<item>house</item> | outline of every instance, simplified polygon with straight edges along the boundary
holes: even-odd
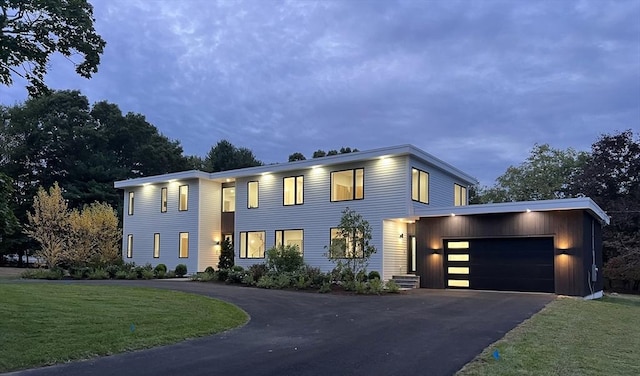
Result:
[[[223,239],[229,239],[234,245],[236,265],[247,266],[265,261],[265,250],[277,244],[297,244],[307,263],[327,271],[335,266],[325,256],[344,209],[348,207],[362,215],[371,225],[374,244],[379,251],[370,259],[369,270],[378,270],[384,279],[390,279],[395,275],[418,275],[423,288],[474,288],[525,291],[547,291],[580,296],[594,295],[602,290],[600,225],[608,222],[608,217],[589,198],[551,201],[468,206],[467,189],[477,182],[472,176],[410,144],[307,160],[213,173],[187,171],[115,182],[115,187],[124,190],[123,258],[129,262],[158,264],[163,263],[172,268],[182,262],[192,273],[217,264]],[[526,274],[533,282],[527,283],[521,280]],[[522,219],[522,213],[530,214],[532,219]],[[489,275],[489,282],[485,281],[481,275]],[[573,239],[565,248],[563,241]]]

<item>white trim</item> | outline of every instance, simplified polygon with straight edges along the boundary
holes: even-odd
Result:
[[[594,201],[587,197],[576,198],[549,200],[528,201],[486,204],[480,204],[474,205],[427,209],[414,212],[415,217],[440,217],[454,215],[466,215],[489,214],[535,211],[577,210],[581,209],[590,211],[591,214],[605,224],[610,224],[610,218]]]
[[[599,299],[603,297],[603,291],[601,290],[597,292],[596,292],[593,294],[583,297],[584,300],[590,300]]]

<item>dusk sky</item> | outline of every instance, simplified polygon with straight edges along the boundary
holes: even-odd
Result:
[[[219,139],[227,139],[237,146],[249,147],[264,163],[285,162],[290,153],[301,152],[310,158],[314,150],[349,146],[363,150],[410,143],[477,177],[483,185],[490,185],[509,165],[522,163],[535,143],[549,143],[554,147],[587,150],[600,134],[631,129],[640,132],[640,1],[518,1],[352,0],[334,1],[92,0],[97,30],[107,44],[98,73],[89,81],[76,75],[70,62],[60,57],[53,59],[46,81],[53,89],[78,89],[93,102],[104,100],[117,104],[123,112],[140,112],[166,136],[181,141],[186,154],[204,155]],[[17,78],[12,87],[0,86],[0,104],[12,105],[26,100],[25,82]]]

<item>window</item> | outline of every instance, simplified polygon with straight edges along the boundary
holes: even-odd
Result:
[[[179,187],[179,211],[187,211],[188,209],[188,185],[183,185]]]
[[[297,176],[295,177],[288,177],[284,178],[284,194],[283,192],[284,199],[283,203],[285,206],[290,205],[299,205],[303,204],[303,198],[304,176]]]
[[[303,230],[276,230],[275,235],[275,246],[286,245],[293,246],[293,245],[297,246],[300,254],[303,254]]]
[[[412,168],[412,200],[427,204],[429,203],[429,173],[419,170],[415,168]]]
[[[346,237],[341,234],[341,230],[338,228],[330,228],[330,237],[331,241],[330,250],[331,257],[336,258],[360,258],[364,257],[363,252],[362,243],[354,243],[351,237]]]
[[[134,213],[134,192],[132,191],[131,190],[128,194],[128,199],[129,197],[128,204],[128,215],[133,215]]]
[[[335,201],[356,200],[364,198],[364,171],[363,167],[358,169],[348,170],[333,172],[331,172],[331,201]]]
[[[180,232],[179,235],[179,258],[188,258],[189,252],[189,233],[187,232]]]
[[[236,199],[235,191],[235,187],[223,187],[222,190],[222,212],[235,212],[235,197]]]
[[[454,184],[454,206],[463,206],[467,205],[467,188],[457,184]]]
[[[168,198],[167,193],[167,189],[168,188],[165,187],[161,188],[161,213],[163,213],[167,212],[167,200]]]
[[[132,234],[128,234],[127,237],[127,258],[132,258],[133,254],[133,236]]]
[[[159,258],[160,250],[160,234],[158,233],[154,233],[153,252],[153,257],[155,258]]]
[[[260,232],[240,232],[240,258],[264,258],[265,252],[265,232],[264,231]]]
[[[256,181],[250,181],[252,182],[248,182],[248,208],[258,208],[258,206],[259,200],[258,202],[259,189],[258,182]]]

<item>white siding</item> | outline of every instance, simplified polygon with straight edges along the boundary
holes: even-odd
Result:
[[[196,272],[198,265],[198,228],[199,192],[198,180],[189,180],[158,184],[153,184],[142,186],[130,187],[125,190],[125,203],[123,225],[123,258],[125,262],[134,262],[138,265],[149,263],[154,266],[161,263],[166,264],[169,269],[175,269],[176,265],[182,263],[187,265],[189,273]],[[189,232],[189,258],[178,258],[179,232]],[[179,185],[189,185],[188,211],[178,211],[178,193]],[[168,188],[167,212],[161,213],[160,209],[161,203],[160,198],[162,186]],[[154,233],[160,233],[160,258],[153,258],[153,247]],[[133,258],[126,258],[128,233],[133,235]],[[134,191],[134,215],[128,215],[128,191]]]
[[[407,274],[408,257],[407,248],[407,242],[409,238],[407,234],[407,225],[401,221],[383,220],[384,253],[383,257],[384,265],[382,277],[384,281],[391,279],[393,275],[402,275]],[[403,235],[401,239],[400,234]]]
[[[221,241],[221,234],[220,230],[221,226],[221,184],[216,182],[201,180],[200,182],[199,235],[199,246],[197,255],[198,259],[198,271],[203,271],[209,266],[216,268],[219,260],[221,246],[214,244],[218,241]]]

